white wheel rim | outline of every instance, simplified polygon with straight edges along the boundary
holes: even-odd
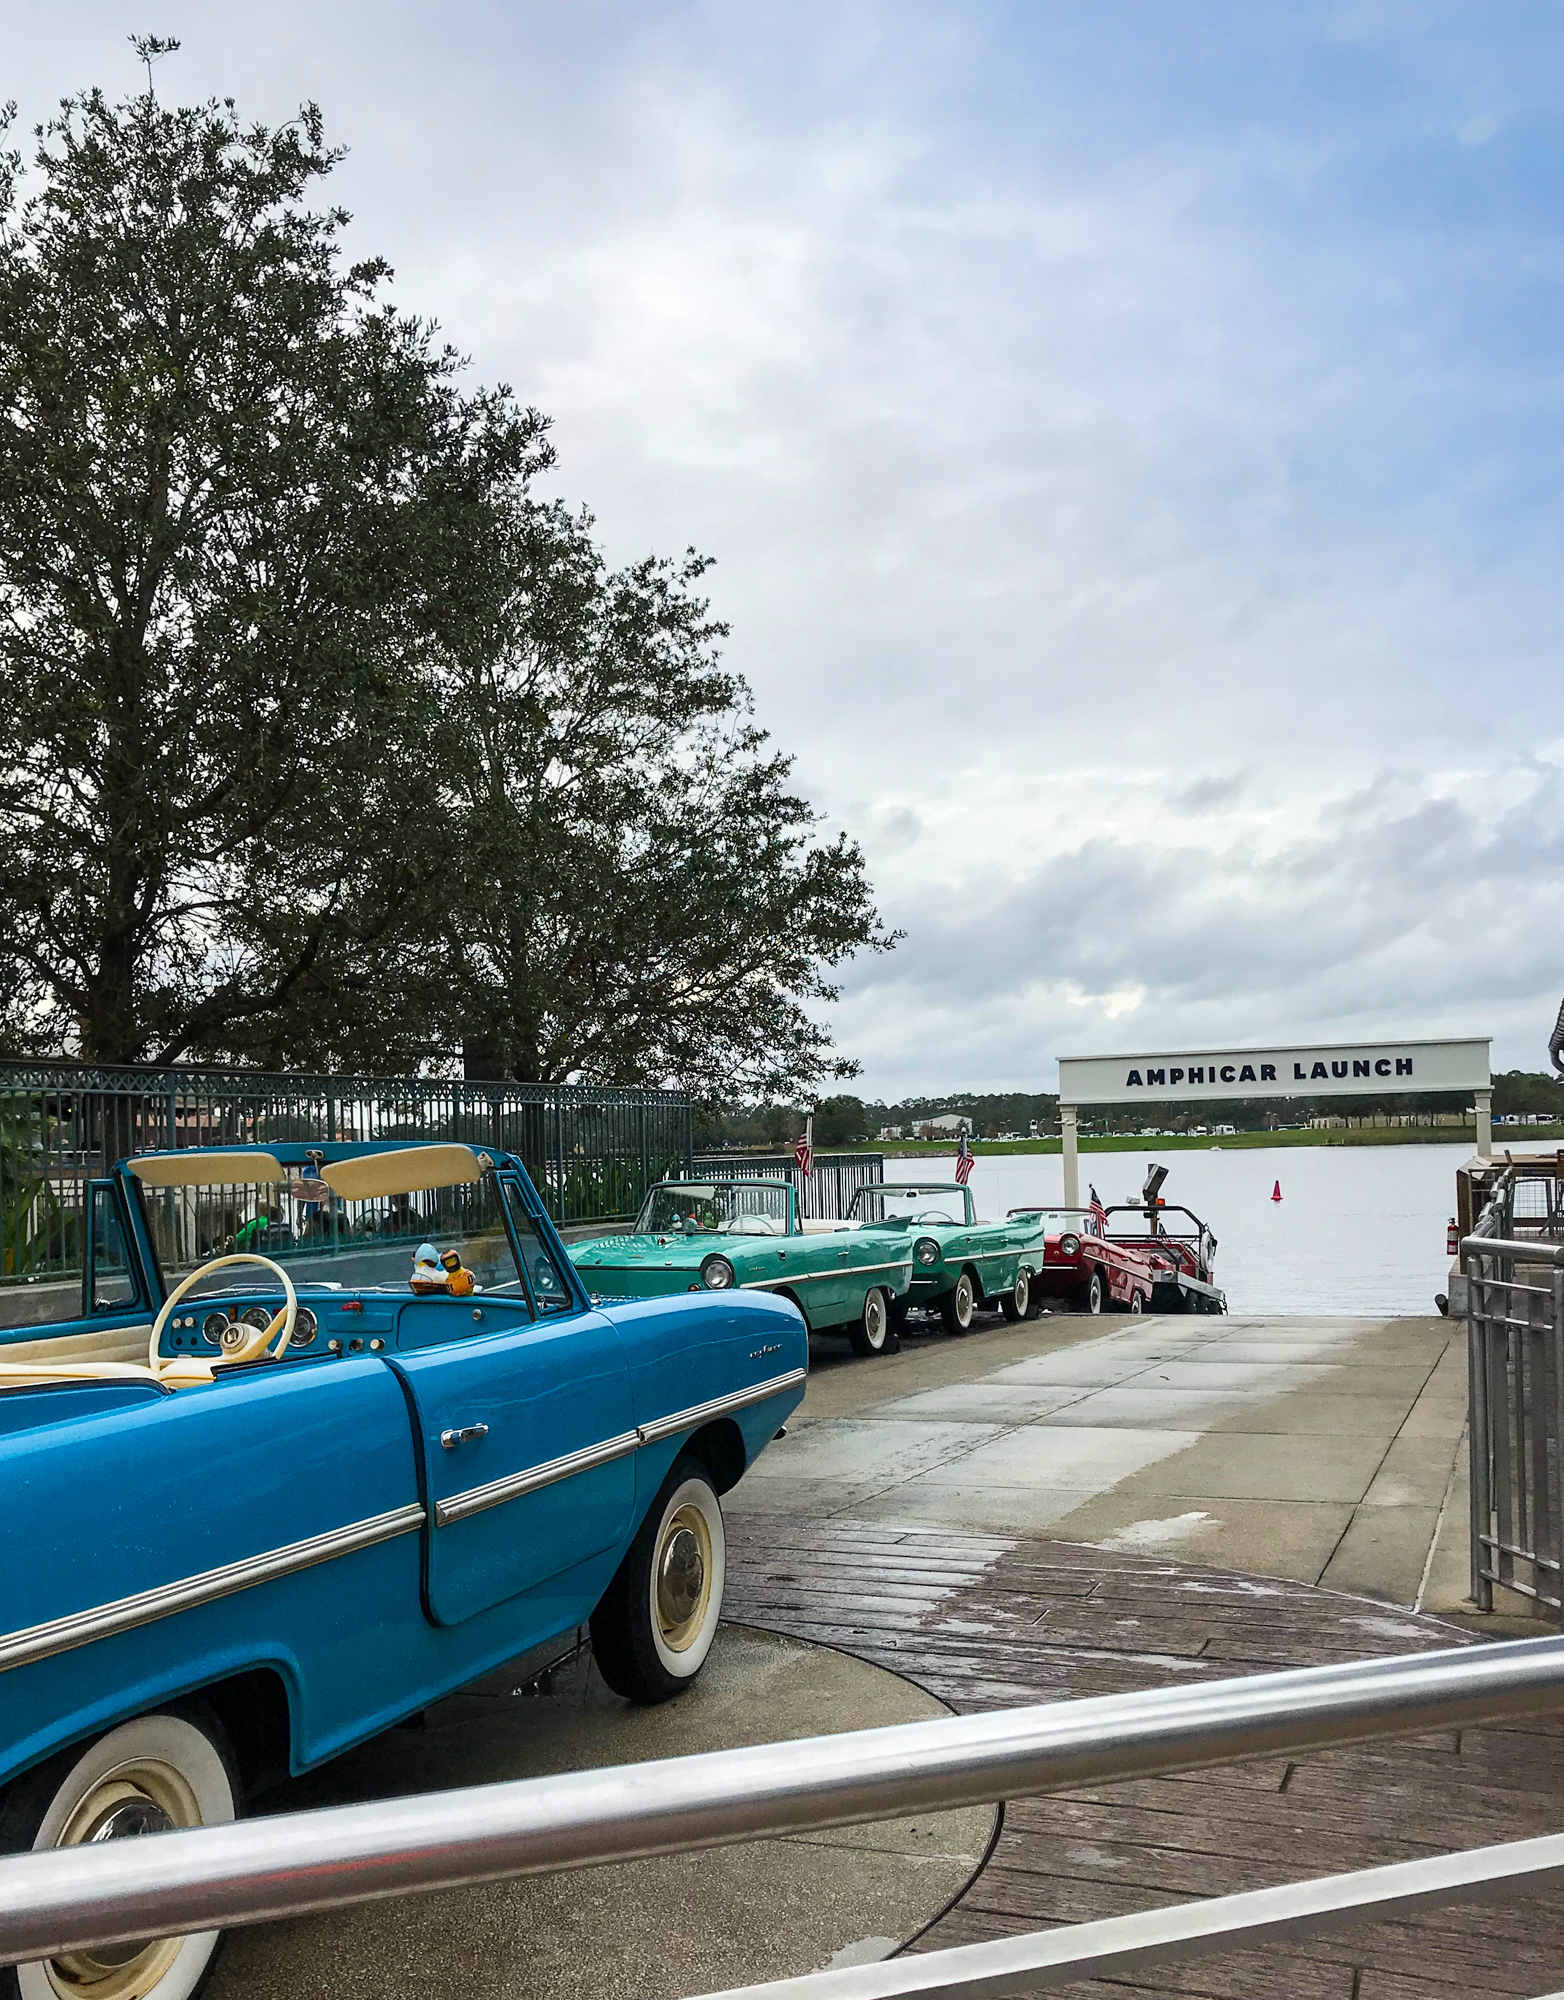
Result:
[[[875,1288],[866,1297],[863,1314],[863,1329],[870,1346],[877,1349],[884,1344],[887,1316],[882,1294]]]
[[[713,1641],[720,1614],[725,1577],[725,1537],[720,1507],[712,1489],[701,1479],[689,1479],[676,1489],[666,1504],[655,1545],[650,1580],[651,1631],[655,1649],[664,1668],[678,1678],[690,1678],[703,1663]]]
[[[234,1799],[228,1774],[216,1749],[195,1726],[171,1715],[152,1715],[121,1726],[89,1747],[66,1777],[44,1817],[34,1849],[49,1849],[135,1835],[140,1832],[223,1823],[234,1818]],[[186,2000],[199,1982],[219,1941],[216,1931],[78,1953],[16,1967],[21,2000]]]

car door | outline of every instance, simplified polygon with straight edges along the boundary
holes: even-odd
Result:
[[[631,1528],[635,1487],[633,1455],[638,1447],[626,1357],[613,1323],[580,1301],[558,1268],[564,1261],[541,1234],[516,1190],[509,1190],[513,1223],[532,1296],[432,1298],[410,1302],[401,1311],[395,1361],[415,1411],[430,1520],[425,1593],[433,1620],[449,1626],[521,1594],[626,1541]]]

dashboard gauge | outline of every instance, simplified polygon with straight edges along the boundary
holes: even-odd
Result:
[[[241,1316],[243,1323],[253,1328],[262,1329],[269,1325],[273,1316],[272,1312],[265,1307],[257,1305],[246,1309]]]
[[[300,1348],[310,1345],[316,1337],[318,1326],[317,1318],[309,1308],[300,1305],[297,1310],[290,1346]]]
[[[223,1333],[229,1324],[226,1314],[216,1311],[207,1314],[202,1324],[203,1338],[212,1345],[219,1345]]]

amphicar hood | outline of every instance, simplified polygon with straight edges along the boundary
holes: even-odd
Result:
[[[571,1261],[579,1268],[648,1268],[689,1266],[698,1267],[705,1256],[753,1239],[727,1237],[705,1233],[691,1236],[677,1235],[658,1237],[647,1235],[629,1235],[598,1239],[570,1246]]]

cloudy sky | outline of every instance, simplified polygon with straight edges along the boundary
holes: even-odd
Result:
[[[848,968],[834,1024],[869,1093],[1054,1084],[1053,1056],[1135,1046],[1491,1031],[1497,1067],[1540,1067],[1564,979],[1564,715],[1560,708],[1564,18],[1551,0],[1094,1],[670,6],[482,0],[61,1],[12,16],[0,84],[30,122],[83,82],[133,87],[132,28],[184,38],[157,78],[163,95],[234,94],[243,112],[273,120],[313,96],[350,156],[337,177],[358,245],[390,256],[403,306],[436,315],[482,377],[505,379],[555,418],[559,489],[592,505],[614,558],[694,544],[717,558],[713,592],[760,713],[826,818],[862,840],[887,919],[908,933],[895,955]]]

